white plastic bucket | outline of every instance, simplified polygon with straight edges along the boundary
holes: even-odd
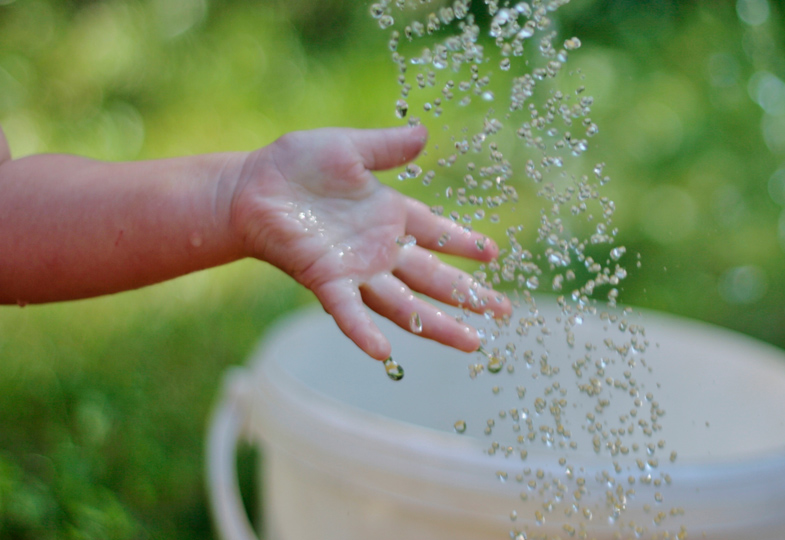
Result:
[[[643,317],[649,346],[632,377],[640,388],[651,389],[666,413],[660,422],[667,449],[658,459],[670,482],[656,486],[637,483],[630,504],[615,522],[603,514],[607,492],[594,486],[581,503],[597,510],[590,521],[567,518],[561,510],[546,515],[545,523],[535,523],[531,516],[542,504],[535,489],[525,502],[519,496],[526,486],[510,477],[502,483],[495,472],[528,468],[548,478],[563,477],[562,455],[592,482],[611,467],[609,457],[593,452],[585,426],[587,409],[573,392],[565,419],[579,447],[575,450],[532,444],[525,461],[487,452],[496,434],[487,437],[480,429],[496,412],[520,401],[513,385],[525,378],[531,400],[554,380],[530,374],[520,365],[514,375],[485,373],[471,380],[465,366],[477,358],[416,337],[380,319],[379,324],[393,342],[394,357],[406,369],[403,381],[390,382],[380,364],[366,357],[336,329],[334,322],[320,310],[300,311],[271,331],[247,368],[237,368],[227,375],[224,394],[215,412],[208,437],[208,487],[218,532],[226,540],[249,540],[256,537],[241,504],[234,463],[237,440],[246,438],[263,449],[264,530],[260,536],[268,540],[401,540],[488,540],[509,538],[511,530],[524,532],[527,538],[635,538],[633,523],[643,527],[643,538],[673,537],[685,530],[688,538],[715,540],[783,540],[785,530],[785,353],[737,334],[684,319],[647,313]],[[617,340],[616,323],[590,317],[576,331],[576,346],[569,348],[562,335],[543,342],[552,363],[567,371],[586,341],[601,344],[608,335]],[[618,475],[618,484],[638,473],[627,459]],[[547,303],[539,309],[548,321],[558,320],[556,306]],[[461,418],[471,427],[463,434],[456,434],[452,425]],[[665,529],[652,521],[659,511],[668,514]],[[561,384],[569,388],[575,378],[562,371]],[[650,501],[655,490],[665,497],[661,506]],[[522,346],[536,342],[533,334],[520,340]],[[667,457],[673,449],[679,454],[673,463]],[[517,508],[517,521],[510,520],[512,510]]]

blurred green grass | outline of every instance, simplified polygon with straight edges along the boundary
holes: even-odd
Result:
[[[608,194],[618,205],[619,243],[627,245],[631,275],[624,285],[621,301],[701,318],[785,347],[785,218],[785,183],[774,173],[785,164],[785,37],[783,3],[763,0],[634,2],[575,0],[558,17],[563,35],[579,35],[585,46],[573,57],[595,102],[593,118],[601,127],[590,159],[607,162]],[[0,538],[200,538],[212,536],[203,487],[202,444],[206,420],[226,367],[243,362],[270,323],[311,299],[309,294],[264,264],[246,261],[138,291],[70,304],[0,308]],[[251,150],[288,131],[334,125],[364,127],[397,125],[392,106],[399,94],[385,36],[367,15],[368,3],[343,0],[249,1],[233,0],[0,0],[0,119],[16,157],[38,152],[70,152],[111,160],[141,159],[226,150]],[[409,194],[434,202],[434,188],[396,181],[392,172],[381,177]],[[766,5],[770,16],[758,25],[742,21],[738,12]],[[440,124],[431,124],[433,144],[441,140]],[[634,269],[634,253],[642,254],[642,269]],[[519,212],[536,208],[523,201]],[[487,230],[500,235],[504,224]]]

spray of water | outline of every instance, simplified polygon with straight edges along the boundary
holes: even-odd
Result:
[[[517,307],[518,320],[495,321],[489,316],[473,320],[484,344],[469,367],[469,376],[503,378],[491,388],[506,405],[478,429],[491,440],[487,454],[521,458],[496,474],[500,481],[521,483],[521,507],[512,509],[510,539],[556,538],[547,526],[552,521],[561,524],[558,537],[587,538],[593,522],[616,523],[622,538],[682,538],[687,534],[676,522],[682,510],[667,507],[666,489],[671,480],[663,466],[677,459],[661,436],[664,411],[639,376],[651,370],[644,357],[650,342],[637,314],[616,304],[626,275],[627,248],[617,243],[618,231],[612,220],[617,206],[603,191],[610,180],[605,164],[591,161],[590,142],[601,130],[592,119],[593,99],[587,91],[581,71],[570,67],[569,58],[581,51],[580,38],[560,35],[555,13],[570,0],[536,0],[515,3],[492,0],[439,3],[428,0],[387,0],[374,3],[369,10],[381,29],[389,34],[388,47],[400,94],[393,106],[393,114],[411,125],[428,124],[433,139],[427,155],[398,175],[401,181],[418,181],[432,189],[432,213],[446,216],[468,229],[482,226],[503,246],[499,258],[473,272],[479,282],[507,291]],[[607,462],[607,470],[588,478],[578,461],[579,439]],[[525,463],[533,448],[552,450],[554,467],[532,471]],[[581,344],[575,336],[588,318],[601,320],[606,333]],[[550,292],[559,315],[547,319],[536,303],[542,292]],[[588,411],[581,425],[572,425],[565,419],[569,407]],[[568,354],[551,357],[553,340],[565,340]],[[642,507],[645,523],[625,518],[629,508]],[[452,426],[457,433],[471,433],[471,426],[461,419]],[[597,493],[602,494],[603,506],[584,503]],[[504,384],[515,386],[512,403],[503,391]],[[477,309],[479,300],[468,295],[465,305]],[[461,318],[476,318],[467,308]],[[412,331],[420,327],[412,314]]]

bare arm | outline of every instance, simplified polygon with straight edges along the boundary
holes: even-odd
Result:
[[[220,185],[227,169],[239,166],[241,155],[217,154],[144,162],[106,163],[69,155],[38,155],[0,163],[0,303],[37,303],[84,298],[136,288],[242,258],[242,246],[228,224],[232,187]]]
[[[246,257],[254,257],[277,266],[312,291],[348,337],[371,356],[382,360],[390,354],[390,344],[369,317],[366,306],[408,329],[411,316],[416,312],[422,320],[421,335],[466,351],[476,350],[480,343],[475,331],[414,294],[421,293],[454,306],[459,298],[473,311],[501,316],[510,313],[510,301],[477,283],[471,276],[438,260],[431,250],[488,262],[499,253],[494,243],[448,219],[434,216],[423,204],[379,183],[371,171],[393,168],[412,160],[424,148],[426,133],[421,127],[383,130],[326,129],[289,134],[253,153],[212,154],[144,162],[106,163],[68,155],[38,155],[11,161],[3,136],[0,149],[0,303],[50,302],[95,296],[135,288]],[[417,239],[417,246],[405,240],[411,236]]]

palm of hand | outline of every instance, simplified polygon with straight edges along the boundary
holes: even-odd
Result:
[[[288,135],[254,157],[244,195],[245,207],[240,212],[251,225],[245,234],[253,255],[275,265],[312,290],[343,331],[372,357],[382,360],[390,355],[390,345],[369,317],[364,304],[408,330],[411,315],[416,312],[422,322],[422,335],[467,351],[476,350],[480,343],[474,331],[416,296],[413,291],[423,293],[439,301],[456,304],[456,294],[474,297],[475,303],[467,306],[479,312],[490,310],[499,316],[509,311],[507,300],[498,301],[495,294],[481,287],[467,274],[443,263],[428,250],[432,249],[488,261],[497,253],[492,243],[483,251],[477,247],[478,233],[468,233],[452,221],[432,215],[427,207],[379,183],[370,171],[388,168],[412,159],[421,149],[423,137],[412,139],[412,130],[392,130],[369,132],[346,130],[319,130]],[[253,180],[263,169],[266,175],[263,180]],[[445,243],[437,241],[445,233],[451,238]],[[399,137],[373,137],[393,132]],[[415,237],[418,245],[410,245]]]

